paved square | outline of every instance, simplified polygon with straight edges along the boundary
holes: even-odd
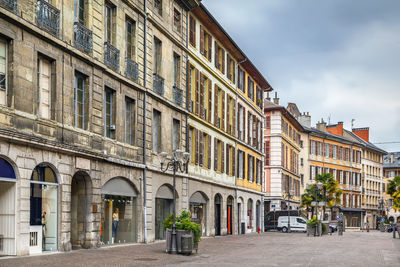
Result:
[[[131,266],[400,266],[400,239],[393,239],[391,234],[373,231],[371,232],[345,232],[341,238],[337,235],[318,237],[308,237],[302,233],[295,233],[285,234],[278,232],[270,232],[259,235],[255,234],[236,236],[227,236],[212,238],[206,238],[199,244],[199,252],[191,256],[171,255],[164,253],[165,246],[164,242],[146,245],[141,244],[88,250],[80,250],[69,253],[61,253],[27,257],[7,258],[0,259],[0,266]]]

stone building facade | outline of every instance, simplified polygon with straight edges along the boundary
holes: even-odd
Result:
[[[387,188],[390,181],[395,177],[400,175],[400,152],[390,152],[384,156],[383,161],[384,183],[383,190],[383,194],[384,206],[382,206],[380,211],[382,214],[386,214],[389,220],[395,222],[400,223],[400,211],[393,208],[393,199],[387,192]]]

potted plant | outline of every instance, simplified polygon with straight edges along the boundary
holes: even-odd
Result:
[[[311,220],[310,219],[307,223],[307,236],[311,235],[315,235],[315,232],[318,236],[321,235],[324,229],[324,225],[323,227],[320,221],[317,221],[316,216],[314,215]],[[325,230],[326,232],[326,228],[325,226]]]
[[[198,244],[201,240],[201,226],[191,221],[190,212],[183,210],[180,216],[176,217],[176,222],[175,222],[177,233],[177,248],[178,252],[181,252],[181,239],[182,235],[187,234],[191,234],[193,241],[193,247],[197,252]],[[173,215],[170,213],[163,223],[164,230],[166,230],[167,242],[167,250],[168,252],[169,240],[171,240],[173,219]]]

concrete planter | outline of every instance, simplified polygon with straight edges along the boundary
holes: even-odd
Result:
[[[192,236],[192,240],[194,240],[194,235],[192,231],[186,230],[176,230],[177,234],[177,251],[178,253],[182,253],[182,236],[187,234]],[[169,253],[170,253],[172,249],[171,244],[172,233],[172,229],[166,229],[166,252]],[[196,244],[194,242],[193,246],[194,248]],[[197,252],[197,249],[196,250]]]
[[[316,237],[317,236],[321,236],[322,231],[322,227],[321,224],[318,224],[317,229],[318,230],[315,230],[315,228],[316,227],[312,227],[308,225],[307,226],[307,236],[314,236],[316,231]]]

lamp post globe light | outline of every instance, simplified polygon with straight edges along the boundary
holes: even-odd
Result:
[[[187,171],[188,163],[190,159],[190,155],[188,152],[184,152],[180,150],[175,150],[173,153],[170,161],[166,163],[166,162],[168,156],[168,152],[162,152],[158,154],[162,172],[173,171],[173,218],[172,233],[170,241],[171,243],[169,247],[171,248],[169,252],[173,254],[177,254],[178,250],[177,249],[177,245],[176,222],[176,172],[178,171],[183,173]]]

